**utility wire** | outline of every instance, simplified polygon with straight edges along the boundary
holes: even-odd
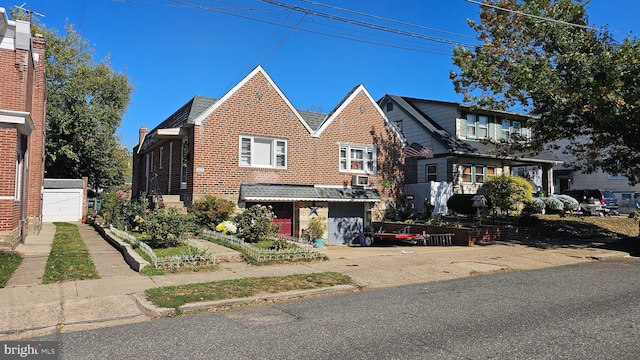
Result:
[[[596,28],[591,26],[578,24],[555,19],[531,14],[520,11],[497,6],[497,5],[481,2],[473,0],[465,0],[465,1],[481,6],[492,8],[524,16],[529,17],[535,18],[540,20],[552,22],[564,25],[596,31],[605,31],[601,28]],[[629,34],[621,31],[615,31],[609,30],[609,31],[618,33]]]
[[[298,27],[298,30],[321,35],[342,39],[363,43],[411,51],[425,53],[447,56],[451,56],[451,53],[447,53],[430,50],[423,50],[413,47],[409,47],[405,45],[393,44],[387,44],[376,41],[365,40],[348,36],[349,35],[330,34],[325,31],[309,29],[305,29]],[[168,0],[174,3],[179,4],[186,7],[190,7],[219,13],[240,18],[277,26],[292,28],[294,26],[288,25],[283,25],[274,21],[256,18],[231,12],[225,9],[214,8],[182,0]],[[134,1],[128,0],[129,3],[135,3]],[[475,44],[470,46],[475,47]],[[298,9],[297,11],[303,11]]]
[[[350,13],[372,18],[379,20],[382,20],[403,25],[414,27],[431,31],[440,32],[445,34],[468,38],[471,39],[476,40],[476,37],[452,32],[435,28],[428,27],[397,20],[378,16],[366,13],[356,11],[348,9],[325,4],[309,0],[299,0],[315,5],[325,7]]]
[[[474,47],[476,45],[462,43],[448,39],[412,32],[371,23],[330,14],[316,11],[309,9],[272,0],[260,0],[260,1],[285,8],[292,10],[309,13],[310,14],[348,23],[373,29],[421,39],[453,45],[462,45]]]

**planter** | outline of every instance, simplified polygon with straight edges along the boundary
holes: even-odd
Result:
[[[314,239],[314,247],[315,247],[319,248],[324,246],[324,240],[321,238],[318,238]]]

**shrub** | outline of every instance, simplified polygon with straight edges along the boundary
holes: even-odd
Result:
[[[556,197],[545,197],[547,198],[543,198],[546,206],[546,209],[550,211],[551,212],[559,212],[564,210],[564,203]]]
[[[146,223],[146,230],[150,236],[149,246],[156,248],[165,248],[177,246],[181,241],[181,236],[188,233],[194,233],[198,230],[193,220],[193,216],[189,214],[184,214],[173,208],[168,208],[164,209],[158,209],[156,213],[149,216]]]
[[[491,201],[494,206],[500,209],[503,214],[508,214],[515,210],[522,207],[524,203],[532,199],[533,185],[527,180],[521,177],[506,175],[489,177],[482,187],[479,192],[486,195]]]
[[[552,195],[551,197],[555,198],[559,200],[563,203],[563,211],[571,211],[575,210],[579,208],[579,202],[574,198],[570,196],[566,195],[560,195],[562,194],[558,195]]]
[[[471,199],[477,194],[453,194],[447,201],[447,206],[449,210],[453,211],[458,214],[467,215],[471,215],[476,214],[477,210],[473,205],[473,201]],[[487,209],[493,208],[492,207],[491,199],[487,198]]]
[[[127,223],[125,214],[126,212],[127,201],[115,191],[103,191],[99,196],[101,203],[101,208],[99,214],[103,217],[106,224],[111,224],[117,228],[123,229]]]
[[[278,231],[278,227],[272,222],[276,218],[270,207],[268,207],[261,205],[254,205],[252,206],[236,216],[234,220],[238,227],[238,231],[237,236],[247,242],[255,242],[272,237],[275,237]]]
[[[207,195],[202,199],[195,202],[193,204],[189,210],[189,213],[193,214],[196,222],[199,226],[207,228],[211,230],[215,230],[216,226],[222,222],[229,220],[235,211],[236,207],[235,203],[229,200],[217,197],[213,195]]]

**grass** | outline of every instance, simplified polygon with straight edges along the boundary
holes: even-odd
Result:
[[[77,226],[73,224],[56,222],[56,231],[51,251],[46,264],[43,280],[44,284],[67,280],[84,279],[92,279],[99,278],[96,268],[80,235]]]
[[[561,230],[561,236],[585,239],[596,238],[608,238],[637,237],[639,233],[638,222],[624,215],[602,217],[596,216],[569,216],[562,218],[557,215],[538,215],[540,222],[539,226],[543,226],[552,229]],[[559,229],[558,225],[563,225]]]
[[[10,253],[6,253],[0,252],[0,288],[4,288],[11,277],[15,271],[22,261],[22,257],[16,254]]]
[[[276,293],[294,290],[312,289],[339,285],[352,284],[351,278],[343,274],[335,272],[324,272],[322,273],[300,274],[294,275],[271,277],[248,278],[173,286],[149,289],[145,291],[146,298],[157,306],[168,308],[176,308],[187,303],[248,297],[261,294]]]

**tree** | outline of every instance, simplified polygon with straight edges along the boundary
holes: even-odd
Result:
[[[453,62],[459,69],[458,73],[451,71],[451,77],[456,91],[464,94],[464,99],[480,106],[506,110],[518,109],[530,112],[534,117],[526,124],[536,135],[528,142],[516,141],[503,148],[508,151],[521,150],[539,151],[546,148],[558,149],[560,144],[565,145],[565,153],[574,157],[570,163],[574,168],[589,173],[601,169],[605,172],[626,175],[632,185],[640,182],[640,69],[640,42],[634,38],[627,38],[617,43],[606,28],[598,29],[589,26],[586,8],[588,1],[557,0],[508,0],[486,1],[480,12],[480,23],[468,21],[483,43],[474,49],[459,47],[454,50]]]
[[[42,33],[46,41],[46,62],[45,66],[48,98],[47,111],[46,150],[45,171],[48,178],[73,178],[88,177],[90,188],[99,189],[122,184],[126,174],[130,173],[130,157],[129,150],[121,145],[119,137],[115,134],[130,101],[132,88],[126,75],[114,72],[111,68],[108,57],[98,63],[93,60],[94,49],[90,48],[86,40],[76,33],[72,25],[65,26],[66,36],[61,36],[55,28],[47,29],[42,25],[32,21],[32,33]],[[11,12],[14,19],[29,20],[30,15],[20,10]]]

